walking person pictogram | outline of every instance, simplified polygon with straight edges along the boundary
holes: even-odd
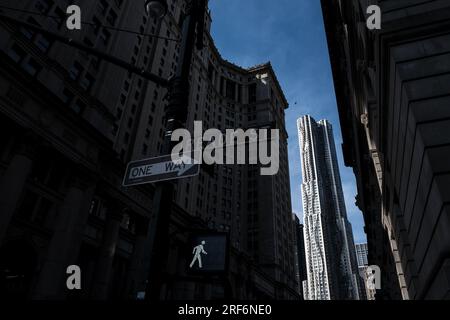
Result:
[[[197,260],[198,262],[198,264],[200,269],[203,267],[202,264],[201,254],[203,254],[207,255],[207,253],[204,249],[204,245],[207,243],[204,241],[202,241],[201,244],[195,247],[194,247],[193,251],[194,257],[190,265],[190,268],[192,268]]]

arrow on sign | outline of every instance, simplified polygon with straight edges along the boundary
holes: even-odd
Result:
[[[199,163],[189,157],[184,156],[179,160],[175,161],[174,162],[170,156],[156,158],[143,160],[129,163],[123,185],[128,186],[154,182],[168,180],[176,179],[198,175],[200,167]]]
[[[178,161],[173,161],[171,160],[164,162],[153,164],[144,165],[142,166],[133,168],[130,172],[129,178],[132,179],[150,177],[148,176],[160,175],[168,173],[175,173],[179,176],[181,176],[194,166],[196,164],[192,164],[192,162],[188,157],[188,161],[184,160]]]

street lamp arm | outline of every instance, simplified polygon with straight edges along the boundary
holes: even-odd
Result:
[[[96,49],[85,45],[82,43],[69,38],[50,31],[44,29],[29,23],[25,22],[0,14],[1,20],[30,29],[34,30],[54,40],[87,53],[95,56],[103,60],[120,67],[126,69],[126,70],[142,77],[164,87],[169,87],[170,83],[168,80],[146,71],[142,68],[139,68],[127,62]]]

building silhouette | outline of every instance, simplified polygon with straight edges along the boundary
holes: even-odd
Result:
[[[298,282],[300,287],[300,291],[304,297],[306,296],[305,292],[307,284],[307,278],[306,257],[305,253],[304,230],[304,225],[300,223],[300,220],[297,215],[294,214],[295,221],[296,225],[297,249],[298,271]]]
[[[322,0],[322,6],[343,137],[343,151],[345,164],[353,169],[356,176],[358,189],[357,204],[364,215],[369,250],[368,263],[381,268],[382,288],[377,293],[377,299],[450,299],[449,255],[450,243],[449,226],[450,170],[449,97],[449,60],[450,1],[352,1]],[[366,27],[367,9],[369,5],[378,5],[381,10],[381,30],[370,30]]]
[[[0,20],[0,126],[3,132],[0,139],[0,294],[9,298],[34,299],[134,299],[146,290],[149,267],[149,227],[152,222],[154,184],[125,188],[121,186],[127,162],[161,155],[165,126],[166,89],[125,70],[31,30]],[[225,296],[222,280],[187,275],[185,271],[192,248],[186,248],[190,230],[220,231],[230,233],[230,269],[226,279],[235,299],[295,299],[299,297],[295,256],[295,226],[292,218],[284,111],[288,105],[270,62],[246,69],[224,60],[219,54],[209,33],[212,17],[207,13],[204,51],[196,51],[191,76],[190,104],[187,127],[192,130],[194,120],[202,120],[205,128],[276,128],[280,129],[280,172],[274,176],[259,176],[259,166],[216,166],[210,170],[202,170],[199,176],[175,182],[171,228],[170,250],[163,277],[162,299],[219,299]],[[66,1],[28,0],[24,1],[3,1],[2,5],[22,11],[1,10],[5,14],[71,38],[165,78],[172,76],[179,59],[180,18],[185,7],[184,1],[168,1],[169,13],[161,22],[148,17],[140,1],[85,1],[81,2],[83,25],[81,31],[68,31],[65,26]],[[66,267],[79,264],[83,274],[82,291],[69,291],[66,287]],[[117,32],[114,28],[133,30],[137,33]]]
[[[302,162],[302,197],[304,217],[304,232],[307,272],[307,299],[314,300],[330,300],[359,299],[358,286],[359,278],[356,261],[352,229],[347,217],[332,129],[331,125],[327,120],[315,121],[311,116],[304,116],[298,120],[299,143]]]

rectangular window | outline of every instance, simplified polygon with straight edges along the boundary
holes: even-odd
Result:
[[[49,49],[51,44],[49,39],[48,39],[42,35],[40,35],[36,42],[37,47],[38,47],[42,52],[47,53]]]
[[[50,10],[53,5],[53,1],[49,0],[40,0],[35,3],[35,9],[36,9],[42,13],[45,14],[47,14]]]
[[[110,10],[108,17],[106,19],[110,24],[114,26],[116,22],[118,17],[116,13],[112,10]]]
[[[107,45],[110,39],[111,35],[112,34],[108,31],[104,29],[103,28],[101,35],[101,37],[100,37],[104,44]]]
[[[92,25],[95,35],[98,35],[98,33],[100,29],[101,23],[99,19],[94,16],[93,19],[93,27]]]
[[[71,68],[70,67],[69,74],[71,78],[72,79],[76,81],[79,77],[83,71],[83,67],[77,62],[75,62]]]
[[[102,14],[105,15],[107,11],[108,7],[108,5],[106,1],[104,0],[100,0],[97,6],[97,10]]]
[[[256,95],[257,88],[256,83],[252,83],[254,84],[250,84],[248,88],[249,98],[249,103],[255,103],[257,98]]]
[[[95,81],[94,77],[92,75],[88,74],[86,74],[82,81],[81,80],[80,86],[87,91],[90,91]]]
[[[126,96],[123,94],[121,94],[120,98],[120,102],[123,106],[125,104],[126,100]]]
[[[100,66],[100,59],[97,57],[92,57],[91,62],[90,60],[90,65],[96,70],[98,70]]]
[[[24,27],[21,27],[20,30],[22,34],[26,37],[31,40],[35,35],[36,33],[34,30],[28,29]],[[27,23],[32,24],[36,26],[40,27],[40,25],[34,18],[30,17],[27,19]]]
[[[55,16],[53,19],[54,22],[56,23],[57,29],[61,29],[61,28],[64,24],[66,20],[66,16],[65,12],[64,12],[58,7],[54,9],[55,15]]]
[[[21,63],[24,59],[26,55],[25,51],[20,47],[18,45],[14,44],[8,53],[9,57],[15,62],[17,63]]]
[[[90,47],[94,47],[94,46],[93,42],[88,38],[86,36],[83,40],[83,42],[86,46]]]
[[[31,58],[30,58],[26,64],[24,66],[25,71],[29,73],[30,75],[34,77],[35,76],[42,70],[42,66],[38,64],[39,63],[35,60]]]
[[[117,119],[121,119],[123,112],[123,110],[119,108],[118,108],[116,113],[116,117]]]
[[[85,110],[86,106],[86,104],[80,100],[77,100],[73,107],[72,108],[75,112],[79,114],[83,112]]]
[[[208,78],[211,82],[213,80],[214,68],[212,64],[210,63],[209,62],[208,71]]]
[[[65,88],[62,93],[62,98],[64,103],[66,104],[70,104],[72,101],[74,97],[74,94],[66,88]]]
[[[226,97],[229,99],[235,100],[236,92],[236,84],[234,81],[228,80],[226,82]]]
[[[240,84],[238,84],[237,102],[240,103],[242,102],[242,85]]]
[[[220,86],[219,90],[221,94],[223,94],[225,89],[225,78],[222,76],[220,79]]]

